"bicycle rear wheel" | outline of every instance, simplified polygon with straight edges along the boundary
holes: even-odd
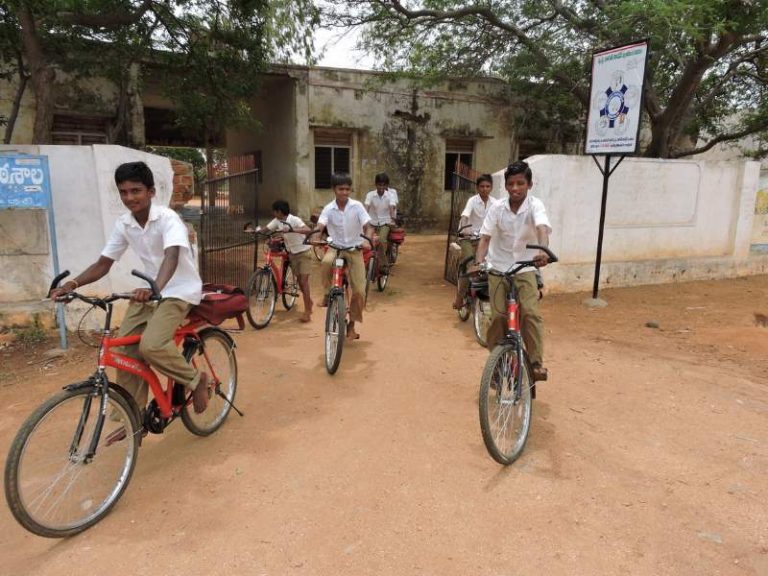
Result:
[[[525,360],[518,369],[519,358],[517,344],[501,344],[492,351],[486,363],[482,377],[479,398],[479,413],[482,436],[486,447],[492,458],[501,464],[508,465],[515,461],[523,451],[530,429],[532,409],[532,381]]]
[[[342,293],[331,294],[328,305],[326,319],[325,346],[325,361],[328,374],[334,374],[337,370],[340,363],[345,337],[346,339],[346,304]]]
[[[271,270],[261,269],[251,276],[247,288],[246,293],[249,303],[246,314],[250,324],[256,329],[263,329],[268,325],[274,314],[277,298],[277,293],[275,280]]]
[[[298,296],[299,289],[296,277],[291,266],[287,265],[284,270],[282,285],[282,299],[283,307],[287,310],[292,310]]]
[[[472,302],[467,293],[463,297],[463,301],[462,306],[457,309],[457,313],[459,318],[462,322],[467,321],[472,310]],[[458,295],[459,287],[462,281],[462,277],[466,272],[466,263],[459,264],[457,284],[457,293]]]
[[[383,292],[388,284],[389,272],[385,272],[380,269],[379,274],[377,278],[377,288],[379,292]]]
[[[369,260],[366,272],[365,300],[366,305],[370,287],[370,285],[374,282],[375,276],[375,268],[376,264],[375,260],[375,256],[372,255]]]
[[[233,341],[226,333],[217,328],[206,328],[199,333],[200,345],[192,347],[186,351],[187,361],[192,363],[196,368],[208,375],[209,401],[206,410],[199,414],[195,412],[190,399],[182,408],[181,417],[186,428],[195,435],[207,436],[219,429],[230,412],[237,388],[237,364]]]
[[[95,455],[90,459],[86,457],[94,432],[100,407],[101,391],[93,385],[64,391],[48,399],[30,415],[18,432],[11,446],[5,468],[5,495],[11,511],[18,522],[29,531],[43,537],[66,537],[82,532],[102,519],[111,509],[126,489],[134,469],[140,440],[139,428],[135,406],[122,394],[128,394],[114,386],[110,388],[103,427]]]
[[[481,346],[486,347],[487,344],[486,339],[487,332],[492,320],[492,312],[490,302],[478,297],[472,298],[473,322],[474,333],[477,341]]]

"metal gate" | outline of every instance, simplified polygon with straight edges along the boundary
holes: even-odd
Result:
[[[257,223],[258,199],[258,172],[253,155],[233,157],[216,164],[209,179],[204,183],[201,202],[200,253],[200,269],[203,282],[231,284],[245,289],[250,274],[255,270],[258,253],[256,243],[252,236],[247,235],[242,231],[247,222]]]
[[[451,244],[457,240],[456,233],[462,212],[469,198],[476,193],[475,182],[480,173],[468,166],[457,161],[453,176],[453,182],[451,202],[451,208],[445,254],[444,279],[455,285],[458,280],[458,266],[460,258],[460,252],[451,248]]]

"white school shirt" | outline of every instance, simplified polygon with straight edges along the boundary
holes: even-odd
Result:
[[[311,246],[304,243],[305,235],[300,233],[284,232],[283,237],[286,248],[290,254],[298,254],[310,250]],[[289,214],[285,220],[294,230],[305,227],[305,224],[299,217]],[[288,226],[284,226],[282,222],[277,219],[274,219],[266,225],[266,228],[272,231],[278,231],[289,230]]]
[[[471,225],[471,231],[474,233],[478,233],[483,223],[487,211],[497,200],[490,196],[488,198],[487,203],[484,203],[479,194],[477,194],[469,198],[461,215],[463,217],[468,219],[468,224]]]
[[[551,227],[544,205],[539,199],[529,194],[523,202],[516,214],[511,210],[508,199],[498,201],[488,208],[485,219],[480,230],[480,234],[490,236],[487,260],[493,269],[502,272],[508,271],[516,262],[524,260],[531,260],[539,251],[526,248],[526,244],[538,244],[538,239],[536,233],[536,227],[540,225],[546,226],[551,233]],[[532,271],[535,267],[525,267],[521,272]]]
[[[342,247],[356,247],[363,243],[361,236],[363,232],[363,227],[371,221],[370,217],[362,203],[353,199],[348,199],[344,211],[340,210],[335,199],[325,206],[318,219],[318,224],[326,226],[329,236],[334,243]]]
[[[390,213],[390,207],[397,207],[397,202],[396,197],[387,189],[380,197],[377,190],[370,191],[366,196],[364,204],[370,215],[374,225],[391,224],[392,220]]]
[[[130,212],[119,217],[114,226],[110,237],[101,254],[117,262],[129,246],[139,256],[144,268],[143,273],[152,279],[156,279],[165,256],[164,249],[174,246],[180,246],[178,265],[173,275],[161,292],[162,298],[177,298],[194,305],[200,304],[202,290],[202,284],[189,242],[188,229],[177,213],[168,208],[152,204],[146,225],[143,229]]]

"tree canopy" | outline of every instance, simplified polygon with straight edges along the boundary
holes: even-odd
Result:
[[[644,154],[656,157],[679,157],[704,152],[717,144],[755,135],[764,147],[768,139],[768,8],[764,0],[516,0],[353,0],[324,9],[327,21],[342,27],[362,26],[362,47],[376,55],[382,69],[417,72],[428,78],[484,73],[505,78],[529,115],[532,107],[524,101],[532,99],[542,115],[563,125],[582,123],[590,100],[589,87],[591,55],[596,50],[646,38],[650,39],[650,54],[643,100],[651,134]]]
[[[132,90],[136,90],[135,64],[146,65],[151,74],[160,76],[166,94],[174,104],[179,121],[184,127],[201,132],[208,132],[247,121],[251,118],[247,101],[257,88],[259,75],[269,63],[295,57],[312,59],[312,33],[319,17],[311,0],[6,0],[0,3],[0,12],[10,16],[0,30],[0,62],[20,64],[12,70],[30,77],[36,100],[35,142],[49,142],[53,110],[52,87],[58,68],[76,76],[106,76],[121,89],[114,131],[121,131],[121,115]],[[20,55],[13,52],[13,45],[20,47]]]

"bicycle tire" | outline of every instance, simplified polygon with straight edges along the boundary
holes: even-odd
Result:
[[[257,330],[265,328],[270,322],[274,314],[277,298],[277,291],[274,276],[270,270],[260,269],[253,274],[249,280],[247,287],[246,294],[249,304],[246,310],[246,315],[251,325]]]
[[[332,375],[336,372],[340,364],[344,343],[346,336],[346,306],[344,295],[340,293],[330,295],[326,316],[325,331],[325,362],[327,372]]]
[[[52,538],[67,537],[84,531],[105,517],[120,498],[129,484],[136,463],[140,441],[140,428],[135,404],[125,391],[115,385],[110,385],[107,412],[96,453],[88,463],[84,458],[89,446],[100,407],[100,390],[94,386],[83,386],[63,391],[48,399],[35,410],[21,426],[10,448],[5,469],[5,496],[12,514],[23,527],[36,535]],[[125,437],[108,444],[105,440],[121,428],[125,428]],[[102,483],[104,494],[100,496],[86,485]],[[78,437],[76,430],[82,420],[84,428]],[[38,470],[36,466],[43,466],[51,471]],[[114,466],[115,473],[109,473]]]
[[[380,269],[376,280],[377,284],[377,288],[379,292],[383,292],[388,284],[389,272],[384,272]]]
[[[486,335],[492,319],[492,313],[489,301],[476,297],[472,299],[473,327],[476,340],[483,347],[487,347]]]
[[[388,251],[387,249],[390,265],[394,265],[397,260],[399,252],[399,243],[390,242],[388,246]]]
[[[366,277],[365,296],[364,295],[365,305],[367,302],[370,286],[374,282],[375,274],[375,256],[372,255],[369,260],[366,273]]]
[[[184,426],[192,433],[199,436],[208,436],[220,428],[230,412],[237,390],[237,363],[234,343],[227,333],[218,328],[210,327],[199,332],[200,345],[190,347],[185,354],[187,361],[195,364],[197,369],[205,371],[208,375],[209,389],[209,402],[205,411],[199,414],[195,413],[190,399],[181,409],[181,416]],[[197,356],[198,362],[193,361]]]
[[[532,383],[527,364],[523,356],[523,362],[518,373],[520,377],[514,378],[514,363],[518,362],[517,344],[505,343],[495,347],[488,358],[482,376],[479,397],[479,417],[483,441],[490,456],[497,462],[503,465],[510,465],[520,456],[525,446],[530,429],[532,410]],[[510,419],[516,415],[512,412],[517,412],[516,422],[520,424],[510,435],[511,442],[506,441],[507,432]],[[519,387],[520,393],[517,400],[515,392]]]
[[[472,300],[467,293],[463,298],[463,305],[457,309],[457,314],[460,320],[463,322],[467,321],[472,311]],[[466,264],[464,263],[459,265],[457,284],[457,296],[459,289],[459,284],[461,281],[461,276],[466,273]]]
[[[282,292],[281,296],[283,307],[287,310],[291,310],[294,306],[298,296],[299,289],[296,277],[291,266],[287,265],[285,268],[282,281]]]

